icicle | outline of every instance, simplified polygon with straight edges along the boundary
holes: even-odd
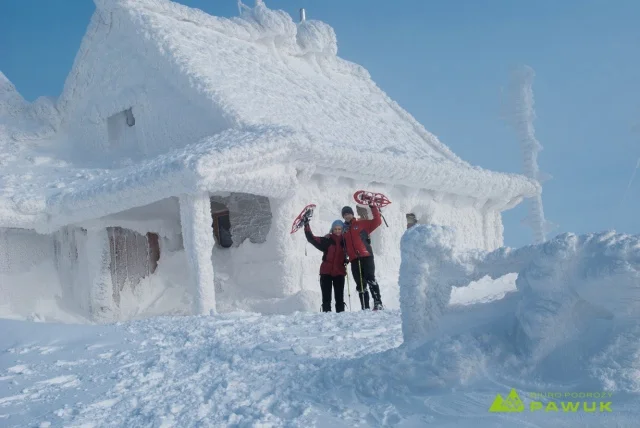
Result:
[[[145,238],[146,247],[145,245],[146,251],[146,276],[150,278],[151,272],[150,268],[151,262],[151,257],[149,239],[148,234]]]
[[[122,287],[119,291],[122,291],[127,283],[131,283],[129,271],[129,264],[130,257],[128,257],[129,253],[129,251],[127,245],[127,238],[128,232],[127,234],[125,230],[123,234],[124,238],[124,246],[123,244],[124,250],[123,258],[125,261],[125,280]]]

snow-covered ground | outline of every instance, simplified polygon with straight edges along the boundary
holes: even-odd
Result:
[[[514,353],[511,344],[496,339],[505,331],[517,297],[510,278],[495,284],[495,289],[482,293],[482,285],[454,290],[451,309],[442,317],[440,335],[413,351],[403,345],[400,312],[297,313],[285,316],[242,313],[197,317],[166,317],[109,325],[65,325],[0,319],[0,426],[7,427],[133,427],[242,426],[335,427],[372,426],[418,427],[425,426],[522,427],[571,426],[634,426],[640,412],[637,394],[612,392],[610,413],[529,412],[530,392],[604,392],[604,382],[558,375],[567,368],[555,361],[558,382],[539,381],[524,360]],[[621,371],[636,364],[632,353],[624,360],[618,360],[640,337],[639,333],[621,339],[598,357],[603,369],[617,360]],[[523,413],[490,413],[488,409],[498,393],[506,396],[511,388],[516,388],[526,405]],[[579,355],[566,354],[568,366]],[[638,375],[628,370],[628,380]]]
[[[294,426],[324,426],[332,420],[363,421],[384,416],[376,410],[371,416],[363,408],[337,407],[331,395],[350,383],[347,367],[366,354],[381,352],[402,343],[398,312],[341,314],[298,313],[292,316],[261,316],[253,314],[234,314],[212,317],[171,317],[106,326],[40,324],[5,320],[0,321],[2,336],[0,340],[0,426],[97,426],[208,426],[284,426],[290,423]],[[334,369],[344,363],[345,379],[339,384],[325,384],[325,375],[335,375]]]
[[[108,325],[42,323],[43,315],[0,321],[0,427],[60,426],[71,427],[177,427],[200,426],[320,427],[383,426],[406,427],[436,426],[443,427],[635,427],[640,416],[640,325],[638,315],[640,288],[640,237],[609,232],[579,236],[565,233],[543,244],[515,249],[502,248],[492,252],[462,250],[453,246],[454,232],[448,227],[416,225],[403,236],[400,282],[401,311],[290,314],[286,315],[261,315],[249,312],[234,312],[212,316],[181,316],[153,318]],[[48,308],[50,317],[63,318],[64,308],[47,303],[44,290],[40,299],[19,299],[24,310],[28,306]],[[491,412],[513,393],[517,412]]]

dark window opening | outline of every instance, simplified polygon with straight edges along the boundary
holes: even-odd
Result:
[[[212,212],[213,222],[213,231],[216,243],[223,248],[230,248],[233,244],[231,232],[231,226],[229,214],[229,210],[221,210]]]
[[[132,112],[132,108],[130,108],[124,111],[124,113],[126,118],[126,122],[129,127],[131,127],[135,125],[135,117],[134,117]]]
[[[265,243],[270,229],[272,218],[269,199],[262,196],[243,193],[231,193],[224,196],[215,194],[210,197],[212,221],[212,225],[216,246],[221,248],[238,247],[247,239],[252,243]]]
[[[150,232],[146,234],[148,244],[149,258],[148,256],[149,264],[149,273],[153,273],[156,271],[160,257],[160,251],[159,236],[158,234]]]

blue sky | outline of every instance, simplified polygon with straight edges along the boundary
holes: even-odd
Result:
[[[636,50],[640,43],[640,2],[632,0],[589,0],[573,1],[539,0],[532,2],[512,0],[455,0],[436,2],[421,0],[378,1],[374,0],[266,0],[268,7],[286,10],[297,18],[298,8],[306,7],[308,19],[321,19],[334,27],[338,37],[339,55],[366,67],[380,87],[465,160],[488,169],[521,173],[521,155],[516,135],[501,118],[501,89],[507,86],[510,70],[522,63],[535,68],[536,136],[545,148],[538,159],[541,169],[554,177],[544,184],[543,201],[547,219],[559,225],[555,232],[583,233],[612,229],[628,233],[640,233],[640,177],[634,182],[624,202],[623,195],[640,154],[640,56]],[[0,0],[0,69],[29,101],[41,95],[59,96],[95,6],[89,1]],[[517,246],[531,243],[531,232],[519,222],[526,215],[526,205],[504,213],[506,245]],[[237,15],[236,0],[183,0],[179,2],[219,16]]]

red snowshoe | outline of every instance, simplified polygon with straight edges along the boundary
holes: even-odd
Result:
[[[391,203],[391,202],[384,194],[365,191],[364,190],[360,190],[354,193],[353,197],[356,203],[363,205],[375,205],[379,208],[385,207]]]
[[[290,233],[292,234],[296,232],[304,226],[304,219],[306,218],[310,219],[313,215],[313,212],[316,207],[316,204],[309,204],[303,209],[293,222],[291,231]]]

